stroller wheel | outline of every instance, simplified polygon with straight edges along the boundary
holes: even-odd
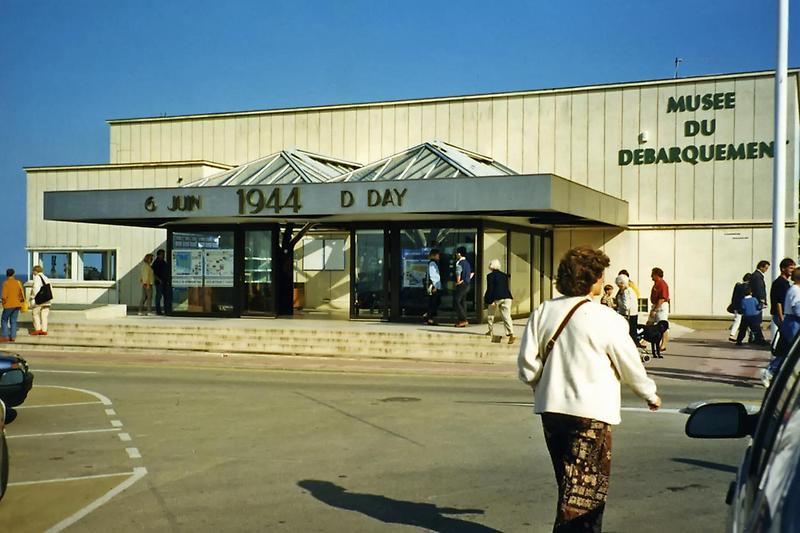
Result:
[[[643,354],[641,358],[644,363],[650,362],[651,360],[651,356],[648,354]]]

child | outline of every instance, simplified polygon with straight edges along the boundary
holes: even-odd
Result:
[[[742,300],[740,306],[740,311],[742,315],[742,321],[737,336],[736,345],[741,346],[748,327],[754,338],[755,344],[766,344],[761,329],[761,309],[759,301],[753,297],[751,288],[748,286],[744,292],[745,296]]]
[[[613,286],[607,283],[604,287],[604,294],[601,299],[601,304],[609,307],[616,310],[616,303],[612,295],[613,290]]]

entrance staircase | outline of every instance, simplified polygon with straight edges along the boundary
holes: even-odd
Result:
[[[104,352],[111,354],[131,351],[153,353],[198,353],[330,357],[357,359],[381,359],[487,363],[512,362],[516,360],[519,344],[508,345],[505,336],[496,343],[484,335],[485,325],[456,329],[451,326],[427,326],[415,324],[388,324],[324,320],[185,319],[154,317],[130,317],[111,321],[61,321],[51,324],[48,336],[30,336],[22,327],[15,343],[0,345],[0,349],[13,349],[45,351]]]

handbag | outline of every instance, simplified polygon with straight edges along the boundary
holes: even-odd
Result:
[[[567,324],[577,309],[584,304],[588,303],[591,300],[583,299],[572,308],[562,321],[554,334],[547,343],[544,352],[541,357],[543,362],[542,365],[544,367],[557,339],[565,328]]]
[[[735,310],[733,305],[732,303],[727,306],[726,311],[729,313],[734,314]]]
[[[27,313],[29,309],[28,306],[28,302],[25,293],[23,284],[21,282],[19,283],[22,296],[22,304],[20,310],[21,313]]]
[[[53,300],[53,295],[51,287],[49,283],[45,283],[43,278],[40,276],[42,282],[42,286],[35,296],[34,300],[37,305],[41,305],[49,302]]]

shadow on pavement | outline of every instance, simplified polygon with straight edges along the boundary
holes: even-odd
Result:
[[[330,506],[358,512],[385,523],[404,524],[424,528],[431,531],[446,533],[454,532],[475,533],[486,533],[500,531],[474,522],[443,516],[447,514],[484,514],[482,509],[462,509],[439,507],[434,504],[397,500],[380,495],[349,492],[345,488],[328,481],[316,480],[301,480],[296,485],[309,491],[313,497]]]
[[[718,373],[708,372],[697,372],[690,370],[674,368],[648,368],[647,371],[649,375],[678,379],[729,384],[735,386],[752,388],[760,383],[758,379]]]
[[[738,467],[714,462],[707,461],[688,458],[672,458],[671,460],[675,462],[693,466],[715,470],[723,472],[735,474],[738,470]]]

